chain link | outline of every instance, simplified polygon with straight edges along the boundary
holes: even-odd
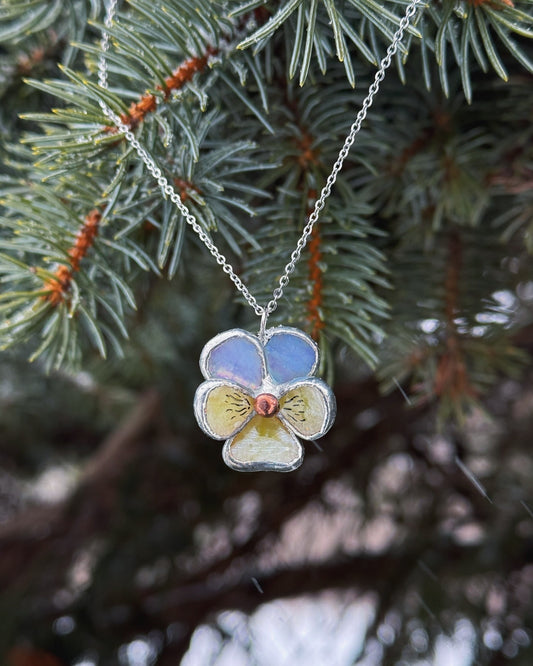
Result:
[[[261,317],[261,330],[264,335],[268,317],[276,308],[314,228],[336,181],[337,177],[363,123],[395,54],[398,49],[404,34],[418,8],[425,0],[411,0],[375,75],[374,79],[348,134],[323,188],[316,202],[288,263],[287,263],[269,302],[265,306],[261,306],[234,270],[231,265],[193,215],[183,203],[180,196],[162,173],[161,169],[138,140],[130,128],[100,99],[100,105],[104,113],[116,126],[136,152],[165,195],[172,201],[226,274],[257,315]],[[101,45],[101,54],[98,67],[98,80],[101,87],[107,90],[108,84],[106,54],[109,49],[109,32],[116,12],[118,0],[109,0],[105,20],[105,30],[102,34]]]

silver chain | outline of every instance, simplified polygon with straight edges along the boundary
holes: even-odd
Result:
[[[169,182],[148,152],[140,143],[130,128],[100,99],[100,105],[104,113],[116,126],[136,152],[163,192],[175,205],[223,270],[257,315],[261,317],[261,337],[264,334],[268,317],[276,308],[306,245],[309,238],[347,156],[364,121],[394,56],[398,49],[404,34],[418,8],[425,0],[411,0],[375,75],[374,79],[348,134],[323,188],[317,200],[293,252],[272,294],[272,299],[262,307],[236,273],[232,266],[203,229],[194,216],[183,203],[180,196]],[[107,64],[105,55],[109,49],[109,33],[105,30],[102,34],[98,73],[99,86],[108,89]],[[106,29],[111,27],[116,11],[118,0],[109,0],[105,20]]]

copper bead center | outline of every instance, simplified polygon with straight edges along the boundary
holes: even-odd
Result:
[[[269,393],[265,393],[257,396],[254,401],[254,408],[257,414],[266,417],[270,417],[275,415],[279,410],[279,402],[275,396]]]

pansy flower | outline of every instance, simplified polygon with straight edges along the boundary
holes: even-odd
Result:
[[[335,417],[335,400],[331,389],[321,380],[312,376],[318,365],[318,350],[312,339],[296,328],[280,327],[268,330],[263,344],[257,336],[240,329],[235,329],[219,334],[206,344],[200,358],[201,371],[206,379],[197,390],[194,403],[195,415],[202,430],[212,438],[225,441],[222,457],[229,467],[242,471],[274,470],[279,471],[290,471],[302,464],[303,448],[298,439],[312,440],[324,435],[331,426]]]

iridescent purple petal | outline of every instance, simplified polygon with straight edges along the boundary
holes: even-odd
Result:
[[[210,342],[214,343],[206,353],[203,363],[206,376],[210,378],[225,379],[244,387],[254,389],[260,387],[263,377],[263,363],[259,346],[251,336],[243,331],[236,330],[228,333],[235,333],[232,335],[222,334],[218,343],[216,338]]]
[[[316,346],[310,338],[299,330],[286,327],[281,327],[271,335],[264,349],[268,371],[273,380],[278,383],[284,383],[299,378],[305,378],[312,374],[316,368],[318,361],[318,352]]]

